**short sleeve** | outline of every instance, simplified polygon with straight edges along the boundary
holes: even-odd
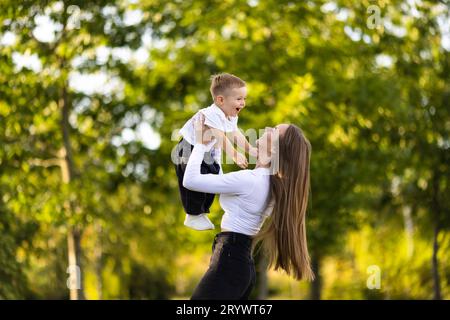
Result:
[[[202,113],[205,117],[205,125],[212,128],[218,129],[223,131],[223,127],[224,127],[219,115],[218,114],[207,109],[206,109],[202,111]]]

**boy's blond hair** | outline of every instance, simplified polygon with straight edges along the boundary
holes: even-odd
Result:
[[[226,95],[228,89],[240,88],[246,86],[246,83],[241,79],[231,74],[225,73],[222,73],[211,76],[211,82],[210,91],[214,100],[218,95]]]

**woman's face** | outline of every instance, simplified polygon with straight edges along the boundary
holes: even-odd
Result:
[[[273,150],[273,146],[279,137],[284,135],[285,132],[289,125],[287,124],[280,124],[273,128],[271,127],[266,127],[264,132],[262,136],[256,141],[256,145],[258,150],[258,159],[264,164],[269,164],[270,160]]]

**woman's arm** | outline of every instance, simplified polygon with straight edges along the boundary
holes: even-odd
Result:
[[[238,171],[220,175],[210,174],[201,174],[201,164],[205,153],[208,147],[198,142],[194,147],[191,154],[184,174],[183,185],[186,188],[194,191],[221,194],[242,194],[251,192],[252,188],[252,180],[249,176],[247,171]]]

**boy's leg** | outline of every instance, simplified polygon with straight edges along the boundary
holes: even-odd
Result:
[[[178,182],[180,196],[186,216],[184,223],[184,225],[195,230],[207,230],[214,229],[214,226],[205,213],[209,212],[209,208],[205,209],[204,205],[206,194],[202,192],[197,192],[186,189],[183,185],[183,181],[188,159],[193,148],[194,147],[183,140],[177,145],[178,150],[176,150],[176,161],[175,166]]]
[[[201,172],[204,174],[219,174],[220,170],[220,165],[216,162],[215,162],[210,153],[206,153],[205,156],[204,160],[201,165]],[[214,200],[215,196],[215,194],[207,193],[205,193],[204,204],[203,202],[203,207],[205,210],[204,212],[210,213],[210,208]]]
[[[194,215],[199,215],[210,211],[204,211],[205,209],[204,205],[206,194],[201,192],[192,191],[187,189],[183,186],[183,180],[187,162],[188,158],[186,155],[186,153],[191,151],[193,147],[185,141],[183,140],[178,144],[177,148],[180,148],[177,151],[179,158],[177,164],[175,164],[176,175],[177,175],[180,196],[184,209],[187,214]]]

